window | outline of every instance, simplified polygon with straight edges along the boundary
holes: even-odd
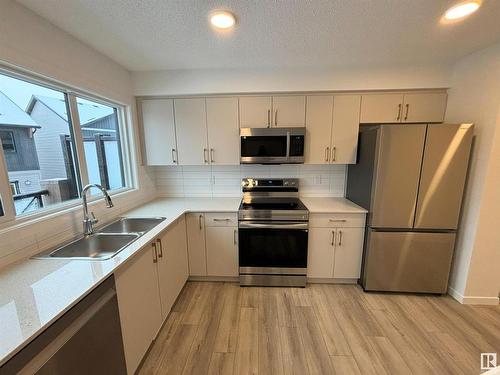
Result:
[[[0,134],[14,208],[17,215],[32,213],[44,208],[80,198],[81,187],[89,183],[97,183],[112,191],[128,187],[123,161],[123,146],[120,136],[120,116],[122,108],[75,95],[58,88],[48,87],[0,73]],[[78,117],[73,118],[71,108],[77,108]]]
[[[0,130],[0,140],[1,140],[4,152],[16,152],[16,150],[14,138],[14,133],[11,131]]]

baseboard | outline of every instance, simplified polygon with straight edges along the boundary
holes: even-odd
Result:
[[[462,304],[479,305],[499,305],[499,297],[491,297],[469,296],[465,296],[456,290],[449,286],[448,290],[448,294],[453,298]]]
[[[307,278],[307,282],[309,283],[318,284],[357,284],[358,280],[359,279],[354,279],[334,278]]]
[[[238,282],[240,278],[236,277],[216,276],[189,276],[189,281],[206,281],[227,282]]]

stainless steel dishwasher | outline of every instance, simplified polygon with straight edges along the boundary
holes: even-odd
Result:
[[[0,369],[0,374],[28,374],[50,375],[66,374],[78,375],[99,374],[126,374],[126,369],[117,299],[113,276],[111,276],[32,341],[5,364]]]

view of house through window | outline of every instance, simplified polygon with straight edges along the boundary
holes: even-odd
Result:
[[[71,117],[69,113],[69,97],[63,92],[45,87],[5,75],[0,74],[0,136],[16,213],[20,215],[80,197],[81,186],[88,181],[81,181],[77,154]],[[78,98],[77,105],[84,145],[86,169],[89,183],[99,183],[109,190],[125,187],[117,112],[116,108]]]
[[[124,187],[125,185],[124,181],[123,166],[120,149],[120,136],[119,132],[117,112],[115,108],[96,103],[82,98],[77,98],[77,106],[84,145],[86,164],[88,175],[89,183],[96,183],[101,185],[108,190],[112,190]],[[91,193],[98,193],[98,190],[92,189]]]

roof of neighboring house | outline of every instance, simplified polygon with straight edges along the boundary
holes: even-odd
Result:
[[[113,108],[84,102],[77,102],[80,122],[82,126],[98,119],[109,115],[113,113]],[[30,114],[36,101],[40,101],[64,120],[67,121],[68,117],[66,105],[64,99],[43,96],[37,95],[33,95],[27,107],[26,112]]]
[[[17,127],[23,127],[40,128],[40,126],[24,111],[18,106],[7,96],[0,90],[0,126]]]

